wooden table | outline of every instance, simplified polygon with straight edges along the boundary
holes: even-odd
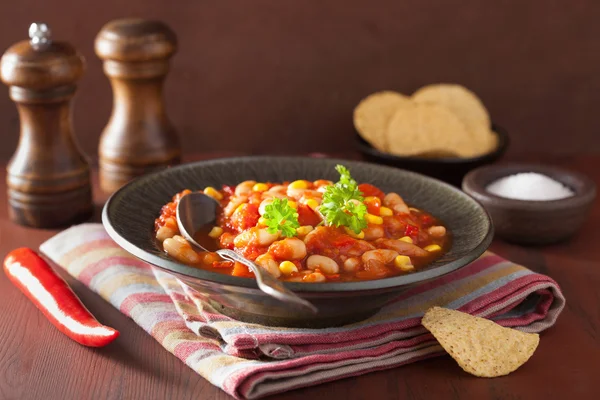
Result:
[[[600,253],[600,208],[597,202],[589,220],[578,235],[569,242],[553,246],[525,248],[495,240],[491,248],[501,255],[555,279],[561,286],[567,299],[567,304],[555,327],[543,333],[539,348],[530,361],[510,376],[493,379],[476,378],[465,374],[448,356],[290,392],[277,397],[289,399],[447,399],[548,399],[561,398],[584,399],[600,398],[598,375],[600,371]],[[0,283],[0,399],[224,399],[229,397],[199,376],[163,348],[137,325],[78,282],[67,278],[79,296],[98,319],[111,325],[121,332],[121,338],[103,350],[82,347],[59,333],[25,297],[2,275]],[[3,178],[0,187],[0,257],[20,245],[35,248],[57,231],[30,229],[14,225],[7,220],[5,186]],[[528,156],[520,161],[536,161],[567,167],[588,175],[596,182],[600,182],[600,156],[591,155],[572,158],[553,158]],[[96,221],[105,198],[96,190]]]

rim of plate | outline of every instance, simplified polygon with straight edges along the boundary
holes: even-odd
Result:
[[[139,259],[167,271],[197,279],[203,280],[220,284],[254,289],[259,290],[255,280],[251,278],[237,277],[205,270],[185,265],[174,260],[163,259],[139,247],[122,235],[115,229],[112,218],[109,212],[120,199],[137,187],[157,178],[166,178],[175,171],[201,167],[208,165],[228,164],[232,162],[241,163],[252,161],[266,161],[274,159],[284,159],[289,162],[295,160],[323,160],[323,158],[270,156],[244,156],[223,158],[186,163],[160,171],[139,177],[129,182],[112,194],[103,207],[102,216],[102,223],[109,236],[122,248]],[[488,229],[483,239],[472,249],[461,257],[442,265],[421,270],[410,274],[374,280],[331,283],[316,283],[284,282],[285,286],[295,292],[354,292],[396,288],[424,281],[444,275],[460,268],[475,260],[487,250],[493,238],[494,231],[492,221],[487,211],[472,197],[451,185],[434,178],[410,171],[361,161],[327,158],[330,163],[350,163],[357,166],[364,165],[374,166],[393,173],[400,171],[405,174],[413,175],[423,179],[434,181],[438,184],[455,193],[478,208],[485,217],[488,225]]]

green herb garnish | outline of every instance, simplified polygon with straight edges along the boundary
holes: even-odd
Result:
[[[352,178],[348,169],[341,165],[336,165],[336,170],[340,175],[340,180],[333,185],[327,186],[323,196],[322,202],[319,211],[323,216],[327,224],[336,227],[343,226],[347,227],[357,234],[359,234],[363,228],[367,227],[366,215],[367,211],[362,193],[358,188],[357,182]]]
[[[265,208],[265,212],[262,217],[266,220],[267,230],[269,233],[274,234],[280,231],[285,237],[292,237],[296,235],[296,228],[300,227],[298,219],[299,216],[297,211],[289,205],[287,199],[274,198],[272,203],[268,204]]]

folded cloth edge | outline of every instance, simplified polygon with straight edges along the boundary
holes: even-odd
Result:
[[[389,368],[416,360],[423,356],[416,353],[412,356],[403,358],[391,357],[386,357],[384,362],[380,360],[368,360],[362,359],[357,361],[358,369],[340,367],[337,363],[317,364],[303,370],[286,370],[274,373],[268,368],[256,368],[251,365],[246,368],[240,368],[236,370],[232,370],[230,374],[217,385],[231,394],[238,398],[255,398],[295,388],[356,375],[379,369]],[[537,289],[544,290],[551,290],[555,301],[548,306],[546,323],[536,326],[531,330],[540,331],[551,326],[556,320],[565,304],[564,298],[555,282],[548,278],[551,283],[549,288],[548,282],[540,285]],[[75,226],[60,233],[40,246],[40,250],[50,258],[54,259],[48,253],[56,252],[56,247],[52,248],[51,244],[60,247],[62,243],[57,239],[73,229],[88,228],[96,233],[97,239],[106,235],[101,225],[97,224],[85,224],[85,226]],[[441,353],[439,347],[434,351],[432,351],[423,357],[432,357]],[[209,379],[212,383],[217,384],[214,379]],[[193,368],[189,363],[183,360],[188,365]],[[276,362],[270,366],[275,367]]]

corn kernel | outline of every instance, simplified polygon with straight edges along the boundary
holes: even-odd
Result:
[[[214,226],[208,234],[208,236],[214,239],[216,239],[220,237],[223,232],[223,230],[221,227],[215,226]]]
[[[441,249],[442,248],[438,245],[436,244],[432,244],[427,246],[426,247],[425,245],[424,250],[431,252],[440,251]]]
[[[298,180],[294,181],[289,184],[289,188],[296,189],[308,189],[308,182],[303,180]]]
[[[268,185],[264,183],[256,183],[252,188],[253,191],[258,192],[263,192],[268,190]]]
[[[367,214],[366,217],[367,221],[372,224],[383,224],[383,218],[379,216],[376,216],[371,214]]]
[[[289,275],[295,272],[299,272],[295,264],[289,261],[284,261],[280,263],[279,268],[281,272],[285,275]]]
[[[360,233],[357,234],[352,230],[346,227],[344,227],[345,230],[348,235],[354,238],[359,239],[364,239],[365,235],[364,231],[361,230]]]
[[[204,189],[203,193],[209,196],[218,201],[222,200],[223,199],[223,195],[214,188],[209,186]]]
[[[319,205],[319,204],[316,200],[312,199],[307,199],[305,203],[308,207],[314,210],[316,210]]]
[[[258,220],[257,225],[262,226],[266,226],[267,224],[267,219],[263,217],[260,217]]]
[[[375,196],[368,196],[364,198],[364,201],[367,202],[379,201],[379,198]]]
[[[394,263],[397,268],[404,272],[413,270],[414,268],[411,261],[409,256],[403,255],[399,255],[394,259]]]
[[[292,208],[297,209],[297,203],[295,201],[289,200],[288,201],[288,205]]]
[[[382,217],[385,216],[391,216],[393,215],[393,211],[390,208],[382,206],[381,208],[380,206],[380,214]]]
[[[401,238],[398,240],[405,242],[413,244],[411,243],[413,243],[413,239],[411,237],[405,236]]]
[[[314,229],[312,226],[308,225],[304,226],[302,226],[296,229],[296,232],[298,236],[305,236],[309,233]]]

